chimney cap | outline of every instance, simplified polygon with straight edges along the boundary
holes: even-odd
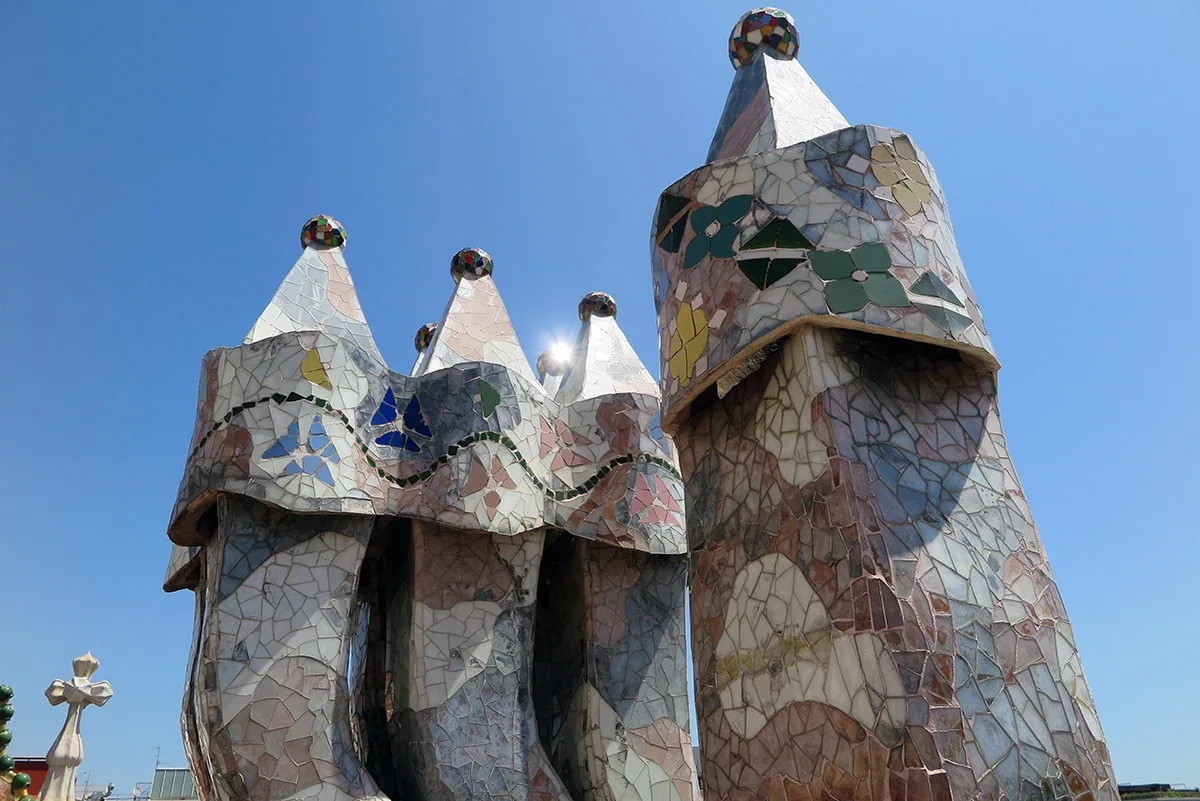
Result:
[[[439,322],[427,322],[417,330],[414,340],[414,346],[418,353],[423,353],[431,343],[434,335],[439,326]]]
[[[738,69],[750,62],[760,47],[766,46],[768,54],[781,59],[794,59],[798,52],[798,33],[793,18],[786,12],[773,7],[761,7],[748,12],[741,17],[732,30],[729,42],[729,55],[734,67]]]
[[[323,248],[344,247],[347,239],[345,229],[341,222],[328,215],[316,215],[308,220],[301,229],[300,240],[302,248],[313,247]]]
[[[451,274],[457,283],[464,275],[471,280],[493,274],[494,265],[492,257],[485,251],[479,248],[464,248],[456,253],[451,260]]]
[[[584,296],[578,307],[578,313],[581,321],[585,322],[593,315],[600,317],[615,317],[617,310],[617,305],[615,300],[610,294],[599,291],[594,291]]]

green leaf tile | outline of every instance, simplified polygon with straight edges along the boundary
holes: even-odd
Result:
[[[770,248],[810,249],[814,247],[802,233],[789,221],[783,218],[778,218],[769,222],[756,234],[749,240],[742,244],[741,250],[771,249]]]
[[[886,247],[881,243],[868,243],[853,249],[850,253],[851,259],[856,267],[870,273],[884,273],[891,267],[891,259]]]
[[[915,302],[912,304],[919,309],[936,324],[952,336],[957,337],[974,323],[970,318],[948,309],[938,306]]]
[[[723,223],[734,224],[750,211],[753,200],[753,195],[741,195],[729,198],[718,207],[716,218]]]
[[[771,261],[769,258],[760,258],[758,259],[742,259],[737,262],[739,268],[748,279],[756,286],[761,289],[765,289],[768,285],[767,280],[767,276]]]
[[[747,259],[743,261],[738,261],[738,266],[758,289],[766,289],[776,282],[785,277],[799,266],[801,259]]]
[[[885,274],[872,274],[863,285],[869,300],[883,307],[903,307],[911,304],[901,283],[893,275]]]
[[[708,255],[710,248],[710,240],[708,236],[702,232],[696,234],[689,244],[685,251],[683,262],[683,269],[690,269],[696,266],[704,257]]]
[[[656,223],[655,232],[656,237],[661,237],[668,224],[689,204],[689,198],[668,194],[663,194],[660,201]]]
[[[815,247],[788,219],[779,219],[780,224],[778,233],[777,246],[780,248],[797,248],[812,249]]]
[[[695,209],[690,216],[690,223],[693,231],[702,235],[712,222],[717,221],[717,209],[705,206]]]
[[[963,304],[951,289],[932,271],[927,271],[918,278],[910,288],[910,292],[920,295],[939,298],[955,304],[962,308]]]
[[[735,256],[733,245],[740,231],[734,225],[722,223],[721,229],[711,238],[710,249],[711,255],[715,258],[731,258]]]
[[[834,313],[846,313],[860,310],[866,305],[868,298],[864,285],[847,278],[830,282],[825,288],[825,298],[830,311]]]
[[[814,250],[809,255],[810,263],[815,273],[821,278],[828,281],[832,280],[849,278],[855,267],[854,263],[849,254],[844,251],[824,251]]]
[[[484,380],[479,379],[478,383],[481,399],[481,409],[482,413],[485,418],[490,417],[500,404],[501,400],[500,394],[494,387]]]
[[[781,221],[777,219],[768,223],[756,234],[747,241],[742,244],[741,251],[774,248],[777,242],[779,225]]]

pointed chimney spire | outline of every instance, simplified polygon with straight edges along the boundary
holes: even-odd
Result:
[[[464,362],[489,362],[502,365],[524,376],[532,383],[538,383],[523,352],[505,306],[492,279],[493,260],[484,250],[468,247],[454,255],[451,262],[451,273],[456,282],[455,292],[425,354],[413,371],[415,377]]]
[[[411,372],[415,373],[419,366],[427,350],[433,339],[435,333],[439,326],[438,322],[427,322],[418,329],[414,338],[414,346],[417,352],[417,356]]]
[[[659,398],[657,384],[641,361],[616,322],[616,302],[609,294],[601,292],[591,292],[579,303],[579,314],[582,324],[572,363],[555,396],[558,401],[565,404],[583,399],[622,393],[641,394]]]
[[[556,394],[570,363],[571,345],[564,343],[556,343],[540,355],[536,363],[537,372],[547,393],[552,396]]]
[[[300,238],[303,252],[247,335],[243,344],[249,344],[287,332],[304,331],[320,331],[352,343],[382,363],[383,359],[367,324],[343,255],[346,236],[342,223],[326,215],[319,215],[310,219],[303,227]]]
[[[708,155],[709,162],[785,147],[850,126],[848,122],[797,61],[798,35],[793,18],[783,10],[766,7],[747,12],[735,25],[730,38],[730,57],[737,72]]]

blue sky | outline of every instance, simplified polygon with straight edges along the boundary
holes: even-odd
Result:
[[[597,288],[618,298],[621,323],[645,361],[658,370],[647,239],[658,192],[702,162],[732,76],[724,42],[744,3],[614,0],[582,6],[461,1],[440,12],[401,3],[260,2],[232,5],[130,1],[119,3],[5,3],[0,62],[8,81],[0,130],[1,307],[7,423],[0,460],[0,541],[5,580],[0,680],[17,687],[14,753],[42,754],[63,722],[41,693],[89,648],[116,691],[108,707],[84,715],[85,775],[127,792],[151,775],[158,746],[165,764],[183,764],[177,718],[192,621],[192,594],[160,592],[168,545],[164,530],[191,434],[200,359],[209,348],[239,343],[298,254],[298,228],[315,212],[335,214],[349,229],[348,258],[375,338],[396,369],[408,367],[416,327],[439,316],[452,289],[447,262],[456,249],[475,244],[494,254],[497,280],[531,359],[553,338],[575,333],[577,300]],[[1197,335],[1184,305],[1196,302],[1197,156],[1200,2],[1117,3],[1031,4],[861,2],[795,5],[803,63],[849,119],[905,129],[931,157],[949,200],[960,248],[1000,357],[1003,420],[1074,625],[1120,781],[1200,784],[1196,726],[1200,716],[1200,607],[1194,578],[1200,541],[1188,498],[1195,494]]]

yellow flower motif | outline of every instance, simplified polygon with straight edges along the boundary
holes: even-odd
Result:
[[[890,187],[895,201],[910,215],[918,213],[931,196],[930,186],[919,164],[919,158],[910,140],[905,136],[897,136],[890,145],[881,143],[874,146],[871,151],[871,165],[873,173],[883,186]]]
[[[679,380],[683,387],[689,384],[698,361],[706,349],[708,336],[708,322],[705,314],[701,308],[693,308],[691,304],[682,303],[676,318],[675,330],[670,339],[668,364],[671,374]]]

